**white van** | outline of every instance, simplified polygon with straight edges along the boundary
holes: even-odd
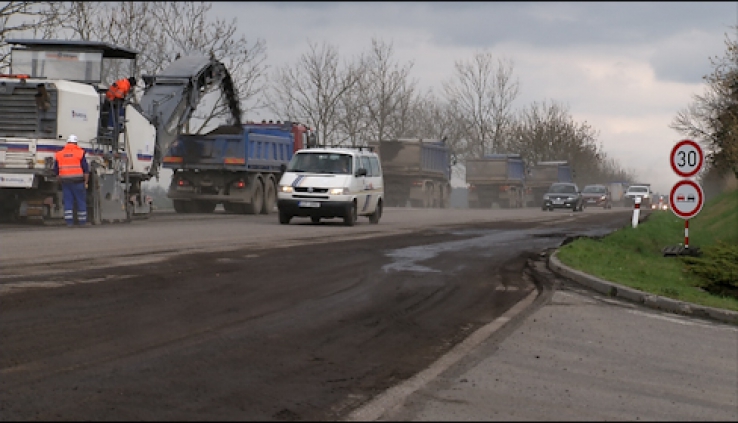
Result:
[[[358,215],[368,216],[370,223],[377,224],[382,216],[384,196],[382,171],[378,155],[366,147],[349,148],[331,147],[298,149],[285,169],[279,183],[277,204],[280,224],[288,224],[293,217],[310,217],[313,223],[318,223],[323,218],[342,218],[345,225],[352,226],[356,223]]]

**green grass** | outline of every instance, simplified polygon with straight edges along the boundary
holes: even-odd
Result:
[[[738,311],[738,298],[714,295],[698,288],[705,285],[705,279],[687,268],[686,263],[679,257],[664,257],[661,251],[663,247],[684,243],[684,220],[675,216],[671,211],[653,211],[647,219],[634,228],[629,225],[600,239],[580,238],[559,249],[558,258],[566,265],[601,278],[650,293],[706,306]],[[731,190],[709,201],[698,215],[689,222],[689,247],[698,247],[705,252],[704,258],[709,259],[718,245],[738,246],[738,190]]]

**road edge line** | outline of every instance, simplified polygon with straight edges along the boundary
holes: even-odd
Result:
[[[542,292],[538,289],[534,289],[526,298],[516,304],[499,317],[477,330],[458,344],[427,368],[401,383],[387,390],[359,408],[350,413],[343,421],[376,421],[385,414],[401,407],[409,396],[426,385],[463,358],[472,350],[509,322],[518,314],[531,305]]]

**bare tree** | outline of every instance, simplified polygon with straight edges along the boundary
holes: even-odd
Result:
[[[364,70],[365,62],[363,56],[360,56],[354,66],[357,78],[357,82],[342,94],[339,100],[337,111],[337,131],[340,133],[338,143],[340,146],[345,141],[352,146],[365,145],[368,135],[369,130],[368,123],[368,113],[366,105],[365,93],[361,89],[366,74]]]
[[[522,155],[528,164],[544,161],[567,160],[575,171],[577,180],[587,183],[593,183],[605,177],[610,177],[605,173],[612,171],[612,177],[623,176],[627,174],[618,169],[606,169],[606,157],[602,145],[597,143],[599,133],[586,122],[579,123],[575,122],[566,108],[555,101],[549,102],[545,101],[541,103],[534,102],[519,113],[509,137],[503,145],[505,153],[517,153]],[[610,161],[611,166],[616,166],[616,161]]]
[[[512,105],[519,92],[519,85],[517,78],[513,78],[513,64],[511,60],[499,59],[495,65],[492,54],[488,52],[477,52],[469,62],[459,61],[455,63],[455,78],[443,83],[446,98],[456,119],[465,122],[465,127],[463,136],[466,143],[465,156],[478,157],[490,152],[495,152],[504,137],[513,116]]]
[[[370,52],[367,57],[363,71],[365,77],[360,80],[360,87],[366,104],[370,138],[378,140],[396,137],[398,133],[402,132],[403,120],[406,116],[412,100],[417,82],[409,80],[409,73],[413,66],[412,62],[402,66],[393,60],[394,48],[392,44],[373,38]]]
[[[53,8],[58,19],[58,26],[62,34],[71,39],[102,41],[129,47],[139,51],[138,61],[139,81],[141,74],[157,74],[167,67],[177,56],[190,54],[211,55],[224,63],[238,89],[238,96],[244,112],[262,107],[258,100],[266,82],[266,46],[264,41],[259,39],[250,44],[243,35],[239,36],[236,17],[229,21],[210,16],[211,4],[206,2],[82,2],[55,2]],[[224,120],[231,115],[224,98],[224,93],[220,92],[218,97],[210,102],[202,101],[194,117],[200,123],[192,132],[200,132],[216,121]],[[122,76],[117,69],[111,68],[114,74],[106,75],[106,80],[112,81]]]
[[[58,20],[55,14],[54,2],[40,1],[9,1],[0,7],[0,71],[5,72],[10,65],[9,61],[10,49],[6,41],[8,39],[28,34],[32,38],[49,38]]]
[[[340,100],[358,81],[358,72],[355,64],[350,63],[341,68],[337,48],[327,43],[320,46],[308,41],[309,51],[301,56],[295,65],[286,65],[276,70],[275,81],[267,97],[269,108],[276,114],[293,121],[307,121],[315,126],[320,142],[326,144],[337,144],[340,127],[339,122]]]
[[[726,51],[724,57],[710,58],[713,68],[713,72],[703,77],[707,84],[703,95],[694,95],[692,103],[677,114],[670,127],[700,142],[707,147],[709,163],[721,172],[731,171],[738,178],[738,41],[732,40],[726,35]]]

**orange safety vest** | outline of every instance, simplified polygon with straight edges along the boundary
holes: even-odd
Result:
[[[64,148],[55,154],[59,169],[59,177],[63,179],[78,178],[83,177],[83,170],[81,162],[83,159],[85,153],[84,149],[73,143],[67,143]]]
[[[122,99],[126,96],[131,87],[130,82],[125,78],[117,81],[110,87],[106,93],[107,99],[112,101],[117,98]]]

